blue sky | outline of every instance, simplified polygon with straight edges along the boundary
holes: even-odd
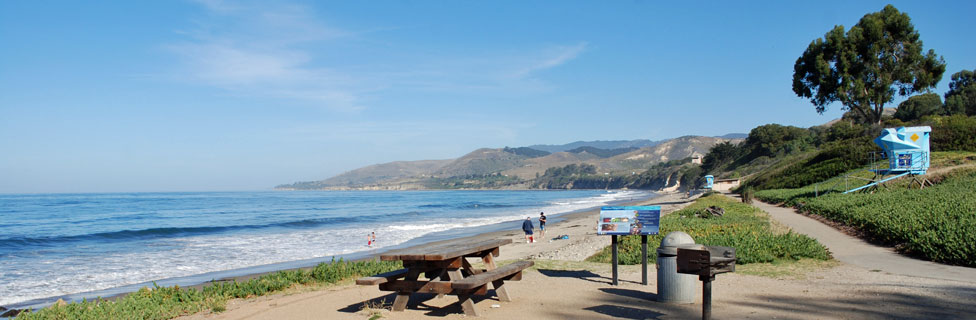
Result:
[[[687,135],[745,133],[755,126],[771,123],[809,127],[841,116],[840,105],[833,105],[824,116],[791,92],[792,65],[809,43],[837,25],[853,26],[863,14],[881,10],[886,2],[862,1],[761,2],[555,1],[451,1],[238,2],[237,1],[1,1],[0,10],[0,193],[265,190],[282,183],[322,179],[365,165],[401,160],[456,158],[476,148],[568,143],[579,140],[664,139]],[[951,72],[976,69],[974,2],[911,2],[893,3],[911,17],[926,46],[945,58],[948,70],[935,92],[945,94]]]

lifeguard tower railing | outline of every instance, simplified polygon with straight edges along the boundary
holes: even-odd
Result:
[[[866,185],[845,191],[844,194],[879,186],[884,186],[884,183],[893,180],[906,176],[911,176],[913,179],[909,186],[917,182],[922,189],[925,185],[927,181],[916,176],[925,174],[929,166],[929,152],[925,151],[910,150],[897,152],[888,151],[879,153],[887,159],[888,168],[874,168],[869,170],[875,173]],[[885,163],[878,161],[871,162],[876,166],[880,163]]]
[[[931,183],[922,177],[927,171],[930,164],[929,144],[931,128],[927,126],[887,128],[881,130],[880,135],[872,141],[883,151],[870,153],[872,168],[868,170],[875,175],[870,179],[861,178],[855,175],[847,174],[843,180],[845,185],[843,194],[860,191],[871,191],[879,187],[884,187],[886,182],[906,176],[913,177],[908,187],[912,187],[916,183],[922,188]],[[853,178],[867,180],[867,184],[851,189],[849,181]],[[819,196],[820,192],[819,184],[815,184],[815,196]],[[829,190],[834,190],[838,181]],[[880,167],[884,164],[888,167]]]
[[[825,181],[814,184],[815,197],[834,192],[851,193],[882,185],[886,182],[910,175],[924,174],[927,170],[930,156],[928,151],[914,151],[902,152],[894,157],[889,156],[885,151],[868,152],[866,158],[871,158],[868,170],[875,175],[870,178],[860,177],[853,173],[844,174],[843,178],[835,181],[826,188],[822,188],[829,182]],[[924,186],[923,181],[916,178],[912,181]],[[851,189],[851,185],[857,185],[863,183],[864,185]],[[843,182],[843,189],[837,188]]]

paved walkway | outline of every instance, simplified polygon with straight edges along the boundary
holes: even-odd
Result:
[[[807,235],[816,239],[830,250],[834,258],[844,263],[858,266],[872,270],[878,270],[895,274],[950,280],[972,283],[976,283],[976,268],[945,265],[927,261],[910,258],[896,253],[893,249],[876,246],[854,237],[848,235],[818,221],[798,213],[794,209],[781,207],[754,200],[753,205],[769,213],[772,218],[792,228],[795,232]]]

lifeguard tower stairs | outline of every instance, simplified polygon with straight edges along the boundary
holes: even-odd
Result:
[[[872,154],[876,158],[879,154],[882,159],[887,159],[888,168],[879,168],[869,169],[874,173],[874,177],[865,185],[845,191],[844,194],[861,191],[865,191],[882,186],[886,182],[907,176],[913,178],[908,187],[918,184],[920,189],[933,184],[920,176],[926,173],[930,165],[930,156],[929,139],[932,128],[925,126],[911,127],[887,128],[882,130],[881,135],[874,140],[875,144],[882,148],[883,152]],[[877,165],[879,161],[873,161]]]

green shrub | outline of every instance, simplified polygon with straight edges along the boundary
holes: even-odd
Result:
[[[771,231],[769,219],[758,209],[749,205],[737,202],[721,195],[713,195],[699,199],[692,205],[663,217],[661,221],[661,231],[659,235],[648,236],[648,260],[656,260],[656,250],[663,236],[672,231],[683,231],[692,236],[698,244],[736,247],[737,264],[769,262],[780,260],[796,260],[802,258],[829,259],[829,254],[825,247],[812,238],[790,232],[785,234],[775,234]],[[618,264],[641,264],[640,236],[623,236],[618,248]],[[695,213],[710,206],[722,207],[725,211],[724,216],[705,219],[695,217]],[[611,248],[607,247],[587,260],[606,263],[611,261]]]
[[[754,191],[752,187],[750,186],[746,186],[740,190],[740,194],[742,202],[748,204],[752,203],[752,202],[754,195]]]
[[[932,151],[976,151],[976,120],[976,116],[954,115],[953,116],[937,117],[927,117],[925,120],[933,123],[930,138],[930,147]]]

